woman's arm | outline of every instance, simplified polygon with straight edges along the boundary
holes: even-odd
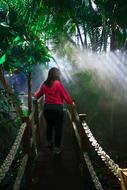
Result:
[[[59,82],[58,85],[59,91],[64,100],[69,104],[73,106],[74,105],[75,105],[74,101],[72,100],[67,91],[62,84],[62,83]]]
[[[43,97],[44,92],[43,85],[43,83],[38,90],[34,93],[34,97],[37,99],[39,99],[42,95]]]

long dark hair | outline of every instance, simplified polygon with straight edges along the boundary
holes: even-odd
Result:
[[[44,83],[46,86],[51,87],[53,84],[54,79],[55,80],[59,80],[60,82],[60,70],[58,68],[54,67],[50,69],[48,73],[48,76]]]

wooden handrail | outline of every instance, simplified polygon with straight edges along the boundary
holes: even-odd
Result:
[[[38,103],[36,100],[33,104],[32,111],[29,115],[29,116],[26,117],[24,116],[21,118],[22,120],[25,124],[25,128],[23,132],[23,136],[20,138],[22,138],[24,154],[25,155],[27,156],[26,164],[24,165],[25,171],[26,186],[27,190],[30,190],[32,185],[32,127],[36,128],[36,132],[37,130],[39,134],[39,118],[38,114],[39,116],[38,109]],[[14,183],[14,189],[18,187],[18,189],[15,190],[17,190],[19,189],[20,185],[20,182],[18,182],[17,181],[19,177],[19,173],[24,173],[24,171],[20,172],[21,168],[21,166],[20,165],[18,172],[17,171],[18,175],[16,181]],[[19,178],[22,179],[22,177]],[[36,140],[37,142],[37,137]],[[16,184],[18,183],[18,185]]]
[[[87,175],[87,171],[85,162],[84,157],[84,151],[88,150],[87,149],[87,140],[86,136],[83,136],[83,130],[81,124],[81,118],[83,119],[85,118],[86,120],[86,114],[80,114],[80,115],[78,114],[76,109],[74,108],[69,112],[68,110],[69,117],[71,120],[72,125],[74,133],[75,136],[78,144],[79,149],[78,153],[79,157],[79,165],[80,171],[82,178],[83,181],[84,179]]]
[[[86,121],[86,115],[85,113],[79,114],[78,114],[76,109],[74,109],[71,111],[72,115],[72,124],[74,121],[77,125],[77,127],[75,134],[77,133],[77,129],[78,129],[79,135],[77,136],[80,136],[80,153],[81,155],[80,156],[82,162],[82,154],[83,152],[87,152],[88,148],[88,144],[89,144],[87,135],[86,134],[83,129],[82,124],[83,121]],[[127,169],[122,169],[118,172],[120,172],[120,182],[121,190],[127,190]],[[74,129],[75,131],[76,126]],[[79,137],[78,138],[79,140]]]
[[[36,144],[37,148],[36,146],[37,150],[40,150],[41,143],[40,132],[40,119],[39,115],[40,115],[38,107],[38,104],[42,102],[35,100],[33,102],[34,108],[35,106],[34,118],[36,125],[36,135],[35,133],[36,137]]]
[[[29,122],[31,122],[34,116],[35,112],[35,107],[33,105],[32,111],[29,116]]]
[[[32,182],[32,159],[31,161],[32,153],[31,138],[31,126],[29,121],[29,117],[24,117],[23,119],[27,124],[27,125],[26,129],[24,133],[23,144],[24,150],[24,154],[27,154],[28,156],[28,158],[26,168],[25,174],[26,184],[27,189],[29,190],[31,186]]]

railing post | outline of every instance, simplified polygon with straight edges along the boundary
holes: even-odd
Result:
[[[39,117],[38,104],[37,100],[33,100],[33,103],[35,107],[35,111],[34,118],[36,126],[36,142],[37,150],[41,149],[40,148],[41,141],[40,138],[40,133],[39,126],[40,128],[39,123]]]
[[[28,159],[26,167],[25,174],[26,186],[27,190],[30,190],[32,185],[32,156],[31,158],[32,154],[31,139],[31,128],[28,117],[23,117],[23,121],[27,123],[26,129],[25,130],[23,138],[23,145],[25,154],[29,155],[28,156]]]
[[[120,172],[120,176],[121,186],[121,190],[127,190],[127,169],[121,169]]]
[[[86,121],[86,115],[84,112],[83,114],[79,114],[80,124],[80,134],[82,147],[82,151],[85,152],[87,151],[88,146],[88,142],[87,137],[83,129],[82,124],[83,121]]]

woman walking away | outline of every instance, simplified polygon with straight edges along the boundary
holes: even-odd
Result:
[[[54,145],[55,143],[54,152],[56,154],[60,154],[61,152],[61,142],[62,136],[63,118],[63,103],[65,100],[67,104],[69,104],[74,107],[75,105],[75,104],[71,98],[68,93],[65,89],[60,80],[60,70],[57,68],[54,67],[49,70],[47,79],[46,79],[37,92],[35,92],[34,97],[37,99],[44,95],[44,116],[47,124],[46,133],[48,143],[48,147],[51,149],[52,149],[53,141],[52,143],[53,134],[53,130],[54,132],[55,137],[54,140],[55,140]]]

